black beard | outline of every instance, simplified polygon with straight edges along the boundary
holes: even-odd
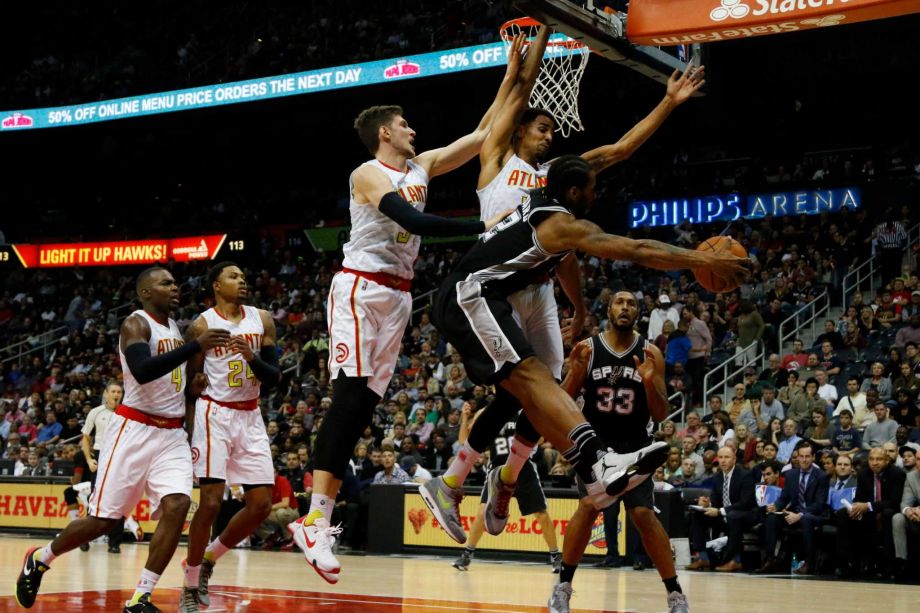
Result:
[[[612,326],[617,330],[623,332],[628,332],[634,330],[634,322],[627,325],[623,325],[619,324],[614,321]]]

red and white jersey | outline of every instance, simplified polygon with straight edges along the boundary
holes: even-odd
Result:
[[[128,366],[119,340],[119,353],[124,382],[124,393],[123,404],[148,414],[163,417],[185,417],[185,402],[186,370],[184,363],[170,372],[150,382],[142,384],[135,379]],[[131,315],[141,317],[147,321],[151,332],[148,344],[152,356],[160,355],[171,351],[184,344],[184,340],[175,321],[170,318],[165,326],[143,310],[136,310]]]
[[[344,258],[343,266],[349,269],[372,273],[385,273],[405,279],[412,279],[414,275],[414,263],[419,251],[420,237],[409,233],[373,206],[355,203],[354,194],[354,185],[351,177],[349,181],[351,226],[350,239],[343,247]],[[422,167],[409,159],[405,173],[375,159],[364,163],[385,173],[390,179],[395,190],[409,203],[419,211],[423,211],[426,205],[429,177]]]
[[[530,190],[546,186],[546,177],[550,167],[551,163],[543,163],[536,168],[513,153],[505,165],[489,184],[476,191],[479,197],[481,213],[481,220],[485,221],[508,209],[516,208],[528,199]]]
[[[251,371],[245,359],[238,353],[233,353],[222,347],[215,347],[205,352],[204,371],[209,383],[202,394],[218,402],[236,402],[253,400],[259,397],[260,381]],[[209,309],[200,315],[206,320],[209,328],[218,328],[227,330],[232,337],[241,337],[247,342],[254,354],[259,355],[264,333],[264,327],[258,309],[250,306],[241,306],[242,316],[238,324],[228,320],[215,308]]]

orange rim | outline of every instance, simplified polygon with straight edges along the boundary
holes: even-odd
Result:
[[[510,20],[504,23],[499,29],[503,42],[510,43],[514,36],[509,30],[515,25],[522,30],[526,28],[539,28],[542,24],[533,18],[527,17],[523,17]],[[579,49],[587,47],[583,43],[567,37],[565,40],[551,40],[547,42],[547,47],[562,47],[570,49]],[[528,36],[523,43],[530,46],[533,36]]]

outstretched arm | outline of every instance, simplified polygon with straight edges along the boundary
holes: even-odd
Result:
[[[634,262],[653,269],[668,270],[708,267],[720,278],[740,284],[750,276],[748,259],[735,256],[727,249],[716,251],[700,251],[684,249],[654,240],[636,240],[604,233],[602,229],[595,224],[564,213],[554,213],[537,227],[537,236],[540,243],[548,252],[557,253],[573,249],[580,250],[603,258]]]
[[[412,206],[395,191],[391,182],[381,170],[365,165],[358,168],[351,176],[355,194],[359,196],[356,201],[365,200],[368,206],[372,206],[397,223],[410,233],[423,236],[453,236],[475,234],[480,234],[489,230],[511,211],[506,211],[484,222],[477,220],[464,220],[447,218],[420,212]]]
[[[431,178],[451,171],[464,164],[479,153],[487,136],[501,112],[510,102],[520,81],[526,77],[525,72],[530,69],[526,61],[523,70],[518,71],[516,67],[520,56],[520,48],[523,44],[523,39],[516,38],[511,50],[515,53],[509,55],[509,62],[516,66],[512,69],[519,73],[513,82],[508,81],[512,67],[506,73],[506,77],[498,91],[492,104],[475,130],[444,147],[425,152],[417,156],[414,161],[422,166]]]
[[[479,180],[479,188],[489,183],[500,170],[506,153],[511,148],[511,141],[516,125],[517,119],[528,103],[532,91],[539,74],[541,63],[550,33],[549,27],[542,26],[528,49],[526,59],[517,79],[504,104],[498,111],[491,129],[485,139],[480,152],[481,170]]]
[[[602,146],[587,152],[582,155],[594,168],[598,172],[627,159],[659,128],[674,109],[685,101],[705,83],[704,74],[705,68],[690,65],[682,75],[676,69],[668,81],[666,95],[654,109],[615,143]]]

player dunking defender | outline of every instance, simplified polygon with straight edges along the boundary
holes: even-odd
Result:
[[[516,206],[527,199],[531,190],[543,186],[552,162],[544,162],[551,146],[554,126],[552,114],[540,109],[524,109],[531,89],[520,88],[512,90],[480,152],[481,167],[478,192],[482,216],[491,216],[495,210]],[[555,272],[560,285],[574,307],[574,316],[564,331],[560,329],[552,283],[546,275],[507,298],[526,340],[557,380],[561,379],[563,359],[563,338],[569,343],[582,332],[585,314],[579,266],[575,254],[571,253],[559,262]],[[459,502],[462,498],[461,487],[470,470],[491,440],[507,420],[520,411],[520,405],[508,391],[498,387],[494,400],[476,422],[465,445],[444,475],[425,483],[420,490],[441,525],[450,536],[462,544],[465,537],[459,515]],[[676,71],[669,80],[665,97],[653,110],[615,143],[593,149],[581,155],[598,172],[629,158],[662,124],[674,108],[683,103],[704,84],[704,68],[689,67],[682,75]],[[495,465],[486,482],[488,491],[485,518],[486,529],[493,535],[501,534],[508,517],[507,508],[520,472],[540,437],[522,413],[506,465]],[[547,33],[544,26],[533,40],[528,60],[543,54]]]
[[[359,166],[350,177],[351,236],[344,248],[344,268],[332,281],[327,311],[330,333],[330,376],[333,381],[333,405],[326,414],[316,440],[313,491],[308,514],[289,525],[297,545],[303,550],[306,560],[326,582],[337,583],[341,568],[331,548],[340,529],[329,524],[336,498],[353,448],[390,383],[403,334],[411,314],[411,281],[422,235],[449,235],[482,233],[497,223],[498,218],[486,223],[445,219],[420,212],[426,204],[429,179],[457,168],[478,154],[497,108],[501,106],[518,77],[522,38],[512,44],[506,74],[493,103],[475,131],[442,148],[416,154],[413,143],[415,136],[399,106],[378,106],[364,110],[355,121],[355,129],[374,159]]]
[[[517,398],[535,428],[574,465],[597,509],[610,505],[614,497],[641,482],[632,476],[646,477],[664,461],[667,445],[658,442],[630,454],[603,453],[599,438],[580,413],[571,397],[561,388],[525,338],[507,297],[533,283],[572,251],[581,250],[598,257],[630,261],[658,269],[709,267],[719,276],[739,283],[748,277],[747,261],[725,251],[704,253],[682,249],[656,241],[630,239],[606,234],[596,225],[577,217],[585,214],[594,200],[595,172],[588,162],[579,156],[562,156],[551,165],[545,187],[533,192],[532,197],[475,244],[442,284],[435,298],[432,321],[463,356],[469,377],[476,383],[498,383]],[[437,516],[442,501],[430,507]]]
[[[631,291],[619,291],[612,297],[608,306],[608,330],[578,344],[572,351],[567,376],[562,386],[575,398],[584,387],[583,414],[601,438],[608,442],[616,452],[627,453],[642,448],[651,442],[654,423],[664,421],[669,406],[665,382],[665,363],[661,351],[634,330],[638,314],[638,301]],[[687,613],[689,606],[678,582],[668,536],[655,515],[652,480],[646,480],[621,498],[666,587],[670,613]],[[574,573],[588,543],[594,522],[599,512],[585,497],[587,493],[579,480],[579,491],[583,498],[567,526],[563,549],[562,571],[549,602],[550,613],[568,613]]]
[[[124,378],[124,399],[109,423],[100,455],[95,486],[87,517],[71,523],[50,544],[27,551],[16,587],[16,600],[22,607],[29,608],[34,604],[43,574],[48,571],[55,558],[108,532],[123,517],[131,513],[146,491],[154,517],[160,521],[150,543],[147,561],[131,600],[124,607],[125,613],[154,613],[160,611],[151,601],[151,593],[175,551],[189,507],[192,488],[192,461],[187,435],[182,428],[185,412],[186,361],[199,352],[228,344],[229,336],[225,330],[209,329],[196,339],[185,344],[177,325],[168,315],[180,303],[177,282],[167,270],[156,267],[142,271],[135,286],[143,308],[132,313],[123,323],[120,330],[119,351]]]
[[[196,337],[211,328],[226,329],[231,336],[228,347],[215,347],[189,360],[188,370],[190,378],[203,370],[208,382],[201,396],[196,400],[192,446],[192,459],[200,487],[200,501],[190,526],[187,558],[184,563],[185,576],[180,612],[198,611],[198,604],[209,605],[208,584],[215,565],[221,556],[255,531],[272,510],[271,496],[274,477],[269,440],[258,404],[261,386],[273,387],[280,379],[281,374],[275,345],[276,335],[275,324],[267,311],[244,305],[249,291],[243,271],[234,262],[221,262],[211,267],[207,279],[215,299],[215,306],[205,312],[190,325],[186,336]],[[222,533],[208,545],[208,540],[212,525],[219,512],[225,486],[227,482],[243,485],[246,506],[233,516]]]

